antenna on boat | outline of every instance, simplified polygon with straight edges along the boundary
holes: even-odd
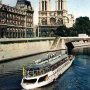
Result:
[[[22,72],[23,77],[24,75],[24,67],[23,65]]]

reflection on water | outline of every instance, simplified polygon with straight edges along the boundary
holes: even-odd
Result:
[[[73,54],[74,53],[77,55],[81,54],[80,55],[82,54],[83,55],[90,55],[90,48],[88,47],[81,48],[79,47],[80,48],[76,48],[73,50]]]
[[[49,85],[48,85],[44,87],[35,89],[36,90],[90,90],[90,55],[89,57],[90,52],[89,54],[90,51],[88,51],[90,48],[85,49],[87,48],[83,49],[80,50],[78,48],[77,50],[78,53],[71,67],[61,76],[55,81]],[[40,58],[40,56],[42,57],[42,55],[37,55],[38,56],[26,58],[20,60],[7,63],[4,63],[0,65],[0,74],[2,73],[0,76],[0,90],[22,90],[21,86],[20,85],[21,80],[22,76],[21,71],[20,72],[16,72],[21,68],[23,64],[26,65],[30,63],[30,61],[34,59],[34,60]],[[10,70],[14,72],[10,74],[7,74],[9,75],[3,73],[3,72],[8,72],[8,71],[8,67],[10,72]],[[87,53],[87,55],[82,55],[86,53]],[[85,51],[86,52],[81,52],[81,51]],[[1,70],[2,67],[3,70]],[[44,53],[43,56],[45,55]],[[7,70],[5,70],[6,68]]]

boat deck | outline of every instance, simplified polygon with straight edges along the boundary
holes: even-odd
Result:
[[[44,59],[45,60],[37,60],[39,61],[32,64],[30,64],[30,65],[25,67],[24,72],[24,76],[33,77],[44,74],[52,70],[53,70],[58,67],[64,63],[68,60],[68,55],[66,54],[62,55],[54,56],[53,57]]]

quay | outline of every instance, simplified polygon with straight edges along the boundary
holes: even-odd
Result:
[[[70,42],[72,43],[74,47],[86,46],[90,45],[90,38],[88,37],[89,38],[81,37],[56,37],[58,38],[52,37],[40,37],[36,38],[14,38],[16,39],[12,38],[8,39],[10,38],[4,38],[0,39],[0,61],[1,63],[4,62],[10,61],[15,59],[15,60],[19,58],[29,57],[27,56],[29,56],[38,54],[52,51],[63,49],[66,49],[64,48],[66,43]]]
[[[23,38],[15,39],[17,38],[13,39],[15,38],[10,39],[6,38],[0,39],[0,62],[4,62],[20,58],[26,57],[32,55],[43,53],[49,51],[51,45],[53,40],[56,39],[54,37],[50,38],[46,37],[48,38]]]

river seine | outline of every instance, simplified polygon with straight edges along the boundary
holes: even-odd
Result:
[[[90,90],[90,48],[78,48],[74,50],[74,54],[76,54],[76,57],[71,67],[61,76],[55,81],[49,85],[46,86],[41,88],[37,88],[36,90]],[[22,59],[10,62],[0,64],[0,90],[23,90],[20,85],[21,80],[22,76],[22,72],[21,71],[22,65],[28,65],[32,59],[33,60],[38,59],[44,55],[45,54],[41,54],[39,55],[38,55]]]

